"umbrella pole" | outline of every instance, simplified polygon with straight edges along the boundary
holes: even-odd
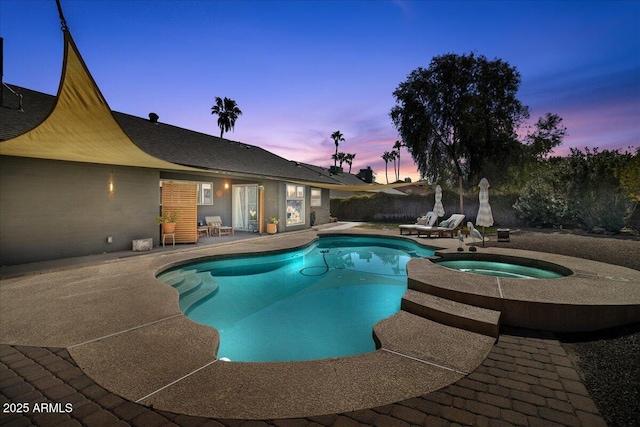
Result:
[[[484,249],[485,245],[485,226],[483,226],[482,241],[483,245],[482,246]]]

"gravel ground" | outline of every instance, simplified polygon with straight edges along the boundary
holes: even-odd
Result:
[[[491,240],[485,243],[488,246],[529,250],[552,253],[599,261],[640,270],[640,236],[622,234],[610,236],[589,234],[579,231],[532,229],[512,229],[510,233],[510,242],[495,242],[495,236],[488,236]]]
[[[591,396],[609,426],[640,426],[640,323],[591,333],[569,334],[559,334],[559,339],[572,360],[574,361]],[[551,230],[522,230],[512,230],[509,243],[497,243],[494,236],[487,246],[508,247],[560,254],[605,262],[640,270],[640,237],[631,235],[603,236],[589,235],[583,232]]]

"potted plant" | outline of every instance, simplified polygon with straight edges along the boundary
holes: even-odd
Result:
[[[161,225],[163,234],[171,234],[175,232],[176,223],[178,218],[178,211],[167,211],[160,215],[155,217],[157,223]]]
[[[278,218],[274,216],[270,218],[267,222],[267,233],[271,234],[275,234],[277,231],[277,226],[279,222]]]

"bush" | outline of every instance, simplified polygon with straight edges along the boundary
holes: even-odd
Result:
[[[524,187],[520,196],[513,206],[520,215],[529,225],[546,227],[559,225],[567,213],[567,204],[563,197],[557,195],[551,182],[544,177],[537,177],[528,182]]]
[[[599,227],[612,232],[618,232],[625,226],[625,220],[631,211],[633,187],[628,185],[622,186],[620,176],[633,178],[633,164],[634,158],[628,153],[621,153],[617,150],[600,152],[596,149],[583,151],[572,149],[569,157],[557,157],[548,159],[542,167],[535,172],[532,178],[524,187],[514,207],[531,226],[550,226],[562,223],[572,226],[576,226],[589,230]]]
[[[574,217],[585,229],[591,230],[595,227],[600,227],[612,232],[618,232],[624,227],[626,218],[630,212],[631,204],[629,198],[624,195],[619,189],[597,189],[597,190],[581,194],[579,198],[574,201]]]

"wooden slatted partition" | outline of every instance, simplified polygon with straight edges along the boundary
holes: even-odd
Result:
[[[175,233],[176,243],[195,243],[198,241],[197,224],[197,184],[191,184],[163,182],[162,187],[162,212],[177,211],[179,216],[177,222]]]

